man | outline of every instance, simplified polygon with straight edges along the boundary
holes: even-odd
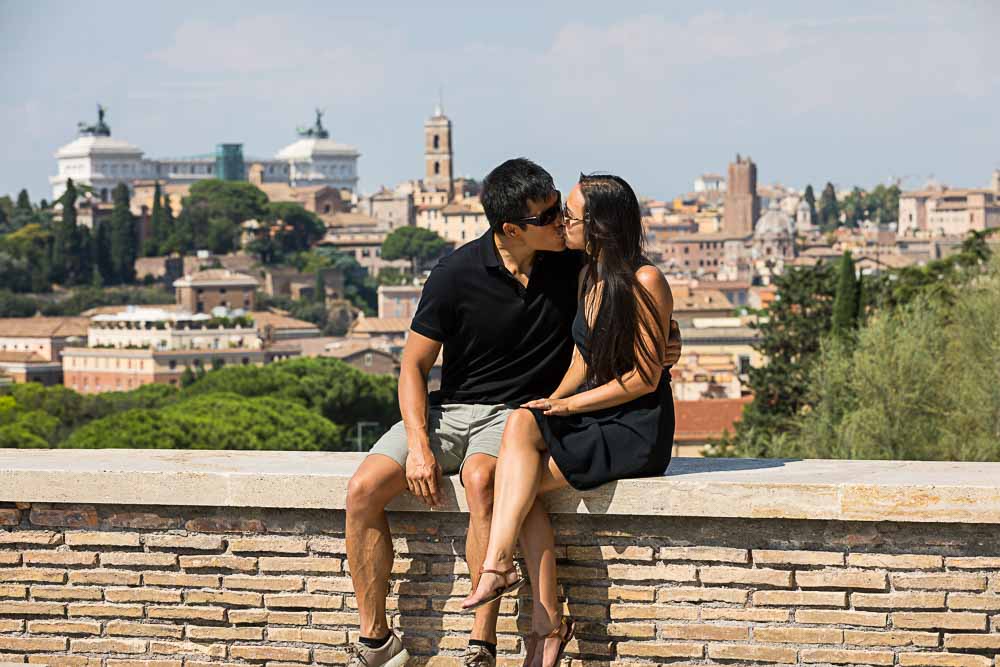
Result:
[[[440,261],[426,282],[404,351],[400,370],[399,397],[402,419],[379,440],[351,479],[348,490],[346,528],[348,559],[360,615],[361,637],[352,649],[352,667],[403,667],[409,655],[386,621],[385,602],[393,556],[391,538],[384,507],[394,498],[407,490],[430,506],[439,504],[441,474],[460,474],[471,516],[465,554],[475,587],[488,542],[493,500],[493,476],[503,430],[510,411],[529,400],[548,395],[557,387],[570,362],[573,345],[569,330],[577,308],[578,275],[582,260],[580,254],[565,250],[562,222],[562,201],[549,173],[531,161],[521,158],[502,163],[484,179],[481,199],[491,230]],[[464,661],[465,667],[494,667],[499,601],[478,609]],[[443,346],[442,389],[428,396],[426,378]],[[679,357],[679,344],[671,349]]]

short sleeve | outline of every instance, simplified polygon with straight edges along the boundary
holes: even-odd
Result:
[[[430,339],[443,343],[454,332],[454,305],[455,293],[452,285],[451,274],[445,262],[440,262],[431,272],[423,288],[420,300],[410,326],[411,330]]]

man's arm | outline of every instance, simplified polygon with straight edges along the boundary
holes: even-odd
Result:
[[[439,490],[441,471],[431,450],[427,419],[428,409],[427,377],[441,350],[442,343],[410,330],[401,360],[398,394],[402,418],[407,436],[408,454],[406,462],[406,475],[408,488],[417,498],[431,506],[439,504]]]

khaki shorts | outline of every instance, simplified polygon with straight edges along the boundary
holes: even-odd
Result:
[[[431,448],[444,475],[460,474],[464,462],[473,454],[486,454],[494,458],[498,457],[502,435],[507,419],[514,410],[504,405],[458,404],[447,404],[437,407],[430,407],[428,415],[428,428]],[[404,424],[400,421],[381,437],[368,453],[387,456],[396,461],[404,470],[408,451],[407,439]]]

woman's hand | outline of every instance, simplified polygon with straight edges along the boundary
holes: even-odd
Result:
[[[545,415],[554,416],[565,416],[572,413],[569,399],[561,398],[545,398],[534,400],[526,403],[521,406],[523,408],[530,408],[541,409]]]

